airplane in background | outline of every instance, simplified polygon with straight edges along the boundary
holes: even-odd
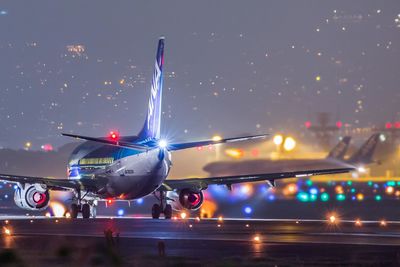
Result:
[[[19,207],[30,210],[43,210],[48,206],[50,199],[49,190],[73,191],[73,195],[70,213],[72,218],[77,218],[80,212],[83,218],[95,217],[98,202],[111,199],[118,200],[129,200],[141,198],[153,193],[159,202],[152,206],[152,217],[158,219],[163,212],[165,219],[172,218],[172,204],[176,207],[189,210],[196,210],[203,204],[203,191],[210,185],[214,184],[230,186],[237,183],[265,181],[269,184],[273,184],[275,180],[294,177],[334,174],[348,172],[355,169],[351,166],[328,169],[314,169],[299,171],[222,176],[202,178],[167,179],[172,163],[171,152],[195,147],[265,138],[266,134],[223,139],[217,141],[210,140],[180,143],[170,143],[160,134],[164,55],[164,38],[159,38],[154,71],[151,84],[150,96],[148,104],[147,116],[142,129],[137,136],[121,136],[113,131],[108,137],[93,137],[70,134],[62,135],[85,140],[73,152],[68,163],[68,177],[61,179],[0,174],[0,180],[17,184],[14,198],[15,202]]]
[[[203,170],[207,172],[211,175],[227,175],[245,173],[252,173],[271,171],[277,172],[282,171],[289,171],[294,169],[298,170],[314,168],[332,168],[351,165],[357,167],[362,173],[365,165],[373,163],[379,163],[379,161],[373,161],[373,155],[379,141],[380,133],[375,133],[369,137],[367,141],[351,156],[347,159],[344,158],[349,146],[351,138],[350,136],[345,136],[329,153],[326,158],[320,159],[283,159],[277,160],[261,159],[237,161],[219,161],[210,163],[204,166]]]

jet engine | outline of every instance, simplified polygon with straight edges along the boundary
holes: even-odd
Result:
[[[18,184],[14,194],[14,200],[17,206],[24,209],[31,210],[43,210],[47,208],[49,204],[50,198],[48,189],[44,186],[40,184],[23,184],[25,185]]]
[[[200,208],[203,203],[204,199],[202,191],[195,191],[191,189],[182,189],[184,190],[176,191],[171,191],[167,192],[167,203],[171,205],[174,210],[179,211],[183,209],[192,210],[196,210]]]

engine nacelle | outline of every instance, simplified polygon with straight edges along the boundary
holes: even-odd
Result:
[[[14,194],[14,200],[17,206],[24,209],[31,210],[43,210],[47,208],[49,204],[50,198],[49,192],[47,188],[46,188],[40,184],[27,184],[23,185],[19,184]]]
[[[204,199],[202,191],[196,191],[189,189],[184,189],[182,190],[177,192],[175,191],[171,191],[167,192],[167,199],[168,204],[170,204],[174,210],[179,211],[183,209],[192,210],[196,210],[200,208],[203,203]]]

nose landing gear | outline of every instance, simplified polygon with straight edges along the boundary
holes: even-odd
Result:
[[[165,219],[171,219],[172,217],[172,207],[171,205],[166,203],[166,195],[164,191],[160,191],[158,196],[155,192],[154,195],[158,200],[159,200],[160,204],[154,204],[152,207],[152,218],[155,219],[159,219],[162,212],[164,215]]]

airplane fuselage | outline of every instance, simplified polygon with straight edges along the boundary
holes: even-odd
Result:
[[[71,155],[68,165],[68,179],[91,179],[98,184],[99,191],[93,193],[101,198],[136,199],[147,195],[155,191],[167,177],[171,166],[171,153],[160,148],[147,151],[137,151],[109,145],[99,144],[95,142],[88,141],[83,143],[77,147]]]

